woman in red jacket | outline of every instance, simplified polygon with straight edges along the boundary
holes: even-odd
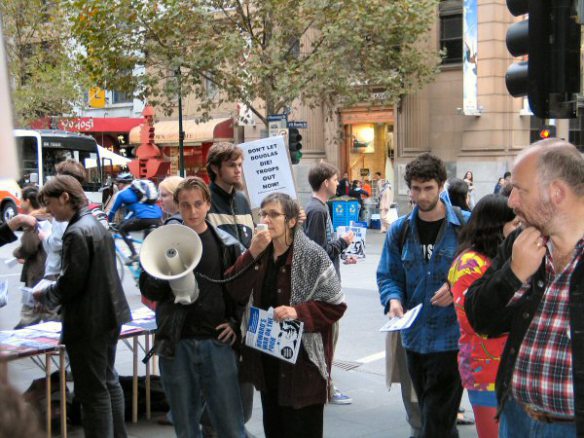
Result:
[[[277,193],[266,196],[261,205],[260,216],[268,230],[257,231],[249,248],[227,272],[227,277],[244,271],[239,279],[228,284],[229,293],[240,303],[252,302],[253,306],[265,309],[274,308],[274,318],[278,321],[289,319],[302,321],[304,325],[301,347],[295,365],[246,347],[242,351],[243,360],[240,372],[242,380],[252,382],[261,393],[264,430],[267,438],[307,437],[320,438],[323,434],[323,409],[327,399],[327,387],[331,368],[332,348],[331,326],[343,315],[346,308],[340,284],[333,265],[325,251],[304,235],[301,229],[297,229],[299,210],[297,203],[286,194]]]
[[[484,197],[478,202],[467,225],[462,230],[459,237],[459,255],[454,261],[449,273],[448,279],[454,299],[455,309],[460,326],[460,333],[458,363],[463,387],[467,389],[475,417],[476,426],[479,438],[496,438],[498,434],[498,426],[495,419],[497,402],[494,390],[495,380],[507,336],[491,339],[478,335],[470,326],[464,310],[465,295],[469,287],[482,276],[491,264],[491,260],[496,254],[497,247],[509,233],[520,225],[512,209],[507,206],[507,197],[492,194]]]

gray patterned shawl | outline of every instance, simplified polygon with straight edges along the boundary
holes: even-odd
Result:
[[[292,306],[312,300],[333,304],[340,304],[344,302],[344,295],[341,289],[341,284],[331,261],[324,249],[307,237],[301,229],[296,229],[293,248],[291,279],[292,283],[290,304]],[[328,382],[328,373],[326,364],[322,337],[320,333],[303,333],[302,342],[310,360],[319,370],[324,379]]]

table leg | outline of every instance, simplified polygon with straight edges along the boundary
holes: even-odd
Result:
[[[61,404],[61,438],[67,438],[67,401],[66,374],[65,355],[65,351],[63,347],[59,351],[60,384]]]
[[[150,360],[145,365],[145,371],[146,375],[145,379],[146,403],[146,418],[149,420],[151,417],[151,388],[150,383],[151,385],[150,376]],[[145,351],[148,352],[150,351],[150,334],[146,332],[145,337]]]
[[[8,365],[6,361],[2,360],[0,360],[0,383],[5,384],[9,383],[8,382]]]
[[[133,383],[132,406],[132,422],[137,424],[138,418],[138,341],[137,336],[133,336]]]
[[[52,416],[51,407],[52,398],[51,395],[52,391],[51,390],[51,366],[50,353],[45,354],[46,386],[46,404],[47,402],[46,411],[46,423],[47,437],[51,438],[52,434],[51,421],[51,414]]]

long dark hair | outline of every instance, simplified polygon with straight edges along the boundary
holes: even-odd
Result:
[[[467,197],[469,189],[468,184],[464,181],[458,178],[452,178],[448,180],[448,195],[452,206],[457,206],[463,210],[469,211],[471,210],[467,202]]]
[[[503,241],[503,226],[515,218],[515,213],[507,204],[508,199],[501,195],[495,194],[491,194],[482,198],[475,206],[469,221],[462,229],[459,235],[459,241],[458,254],[468,249],[472,249],[492,259],[496,254],[498,245]]]

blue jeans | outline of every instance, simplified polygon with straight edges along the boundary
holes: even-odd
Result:
[[[514,399],[509,397],[505,402],[500,418],[499,433],[499,438],[572,438],[576,438],[576,427],[575,422],[569,423],[565,422],[551,423],[546,423],[532,419]]]
[[[238,381],[238,373],[235,354],[231,347],[214,339],[183,339],[177,344],[174,358],[160,358],[160,366],[161,376],[172,414],[177,438],[199,438],[201,434],[199,426],[203,406],[202,393],[206,400],[208,413],[214,428],[221,438],[245,438],[242,406]]]

